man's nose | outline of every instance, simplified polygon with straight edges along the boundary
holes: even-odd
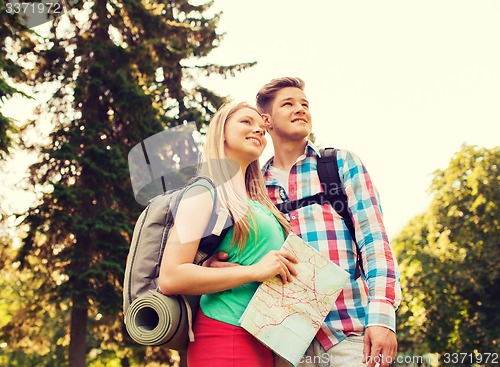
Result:
[[[302,114],[306,112],[306,111],[305,107],[301,104],[298,104],[296,108],[295,113]]]

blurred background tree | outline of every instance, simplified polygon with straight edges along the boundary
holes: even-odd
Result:
[[[447,169],[436,171],[431,187],[433,199],[427,212],[411,221],[393,243],[396,249],[401,269],[404,300],[398,314],[398,321],[401,349],[421,354],[431,352],[498,352],[500,337],[500,316],[498,312],[500,287],[500,221],[499,211],[500,199],[500,148],[487,149],[464,145],[461,150],[452,158]]]
[[[195,65],[194,61],[206,55],[219,44],[221,37],[216,31],[219,15],[207,15],[212,3],[193,5],[184,0],[161,0],[144,2],[139,0],[112,0],[95,2],[79,2],[64,15],[54,19],[47,34],[32,51],[35,58],[32,78],[26,82],[33,86],[41,83],[54,91],[47,104],[39,107],[37,119],[25,126],[23,131],[28,132],[44,119],[50,119],[53,128],[47,143],[41,148],[25,140],[25,145],[34,150],[40,149],[40,161],[31,167],[31,182],[38,195],[38,203],[24,215],[23,225],[27,234],[13,264],[19,276],[16,291],[28,292],[23,305],[5,324],[1,332],[2,351],[14,365],[53,366],[67,365],[71,367],[100,366],[103,360],[115,360],[127,367],[135,357],[155,356],[148,358],[169,365],[175,356],[168,351],[134,348],[123,331],[121,309],[123,272],[133,226],[141,208],[135,201],[130,183],[127,156],[131,148],[146,138],[167,128],[193,121],[200,129],[225,99],[196,82],[200,74],[217,74],[227,78],[253,64],[217,65]],[[2,32],[6,32],[10,25],[2,23]],[[18,72],[8,60],[5,65]],[[15,89],[7,89],[6,94],[13,93]],[[21,361],[18,357],[21,353],[26,356]]]
[[[5,101],[15,95],[19,95],[28,96],[14,84],[25,82],[28,78],[28,72],[24,67],[28,61],[29,55],[33,55],[31,52],[35,45],[33,32],[22,24],[19,18],[19,14],[11,14],[7,12],[6,4],[3,0],[0,4],[0,159],[4,159],[9,152],[13,142],[13,135],[17,134],[18,130],[12,120],[1,112],[1,108]]]

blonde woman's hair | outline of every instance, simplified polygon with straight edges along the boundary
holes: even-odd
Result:
[[[224,132],[227,121],[238,111],[244,108],[249,108],[260,114],[256,108],[245,102],[236,103],[232,102],[222,105],[212,118],[208,128],[203,151],[200,175],[207,175],[212,178],[215,184],[220,207],[225,208],[234,220],[233,235],[231,246],[237,244],[240,251],[245,247],[251,228],[251,222],[254,218],[251,209],[248,205],[246,199],[239,194],[232,179],[239,171],[240,167],[238,163],[227,158],[225,154]],[[258,202],[271,211],[283,228],[287,235],[290,230],[290,226],[287,220],[272,202],[267,193],[258,158],[249,164],[245,173],[245,188],[249,198]]]

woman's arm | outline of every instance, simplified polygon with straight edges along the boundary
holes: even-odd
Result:
[[[220,268],[211,268],[199,266],[193,263],[201,238],[209,221],[213,205],[211,193],[204,187],[196,186],[189,190],[189,195],[182,199],[178,208],[174,225],[171,230],[163,256],[160,269],[159,286],[161,292],[167,295],[180,294],[204,294],[217,292],[233,288],[254,281],[262,282],[277,275],[285,282],[292,280],[292,275],[297,275],[292,264],[299,262],[294,255],[285,251],[271,251],[256,264],[249,266],[239,266]]]

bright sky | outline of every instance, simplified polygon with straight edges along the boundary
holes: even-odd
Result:
[[[412,217],[426,210],[430,198],[426,193],[433,171],[446,168],[452,155],[460,149],[462,143],[492,148],[500,143],[500,1],[468,0],[413,1],[401,0],[357,1],[319,0],[307,2],[302,0],[215,0],[214,9],[223,11],[219,31],[227,33],[220,46],[205,61],[224,64],[258,61],[256,66],[228,80],[215,77],[201,80],[204,85],[235,99],[253,102],[258,88],[276,76],[298,76],[304,79],[313,117],[313,128],[319,145],[350,149],[359,155],[372,175],[381,196],[386,226],[390,237],[394,237]],[[263,156],[266,160],[272,152],[272,146]],[[9,169],[20,169],[15,163],[17,156]]]
[[[430,198],[427,192],[434,170],[446,168],[453,154],[458,151],[463,143],[491,148],[500,144],[500,1],[464,1],[450,0],[430,1],[382,0],[378,1],[298,0],[215,0],[214,9],[223,10],[219,30],[226,34],[219,48],[210,54],[209,61],[223,64],[257,61],[257,65],[228,81],[213,77],[206,84],[222,94],[253,103],[257,90],[274,77],[298,76],[304,79],[313,117],[313,128],[319,145],[346,148],[358,154],[369,170],[380,193],[389,237],[394,237],[411,218],[427,209]]]

